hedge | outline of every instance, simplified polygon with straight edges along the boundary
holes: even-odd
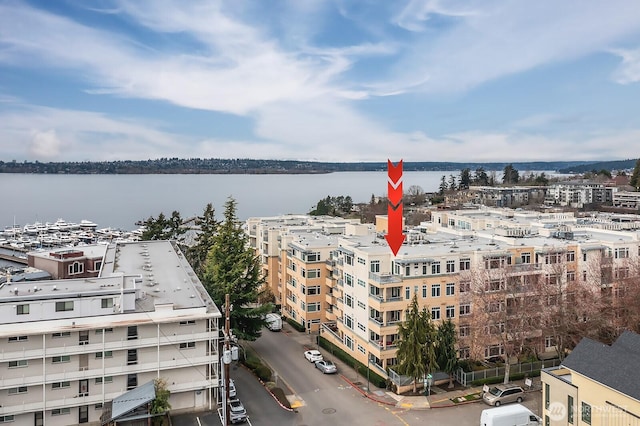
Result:
[[[353,366],[356,371],[363,376],[367,376],[367,366],[358,361],[346,352],[325,338],[320,335],[320,346],[329,351],[335,356],[350,366]],[[369,381],[379,388],[386,388],[387,383],[387,379],[377,374],[373,370],[369,369]]]
[[[287,323],[288,323],[295,329],[300,332],[305,332],[305,327],[304,325],[297,322],[291,318],[286,318]]]
[[[471,386],[476,386],[502,383],[504,380],[504,376],[500,376],[496,377],[491,377],[489,378],[476,380],[471,382]],[[509,378],[510,381],[521,380],[527,377],[536,377],[540,376],[540,370],[535,370],[530,372],[524,373],[515,373],[510,375]]]
[[[263,364],[261,364],[256,367],[254,371],[257,376],[264,382],[266,382],[270,381],[272,376],[272,372],[270,368]]]

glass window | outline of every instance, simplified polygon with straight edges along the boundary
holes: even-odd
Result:
[[[27,367],[28,365],[28,360],[18,360],[16,361],[9,361],[9,368],[14,368]]]
[[[439,320],[440,318],[440,307],[434,307],[432,308],[431,309],[431,318],[434,320]]]
[[[52,357],[52,363],[63,363],[70,362],[70,356],[68,355],[64,355],[66,356],[56,356]]]
[[[582,421],[590,425],[591,423],[591,407],[588,403],[582,402],[582,408],[581,412],[582,416]]]
[[[568,418],[568,422],[571,424],[575,423],[574,422],[574,401],[573,397],[569,395],[567,399]]]
[[[113,298],[105,298],[101,299],[101,307],[106,309],[107,308],[112,308],[113,306]]]
[[[440,286],[440,284],[433,284],[431,287],[432,298],[433,297],[440,297],[441,293]]]
[[[446,286],[446,294],[447,296],[451,296],[455,294],[455,283],[447,283]]]
[[[74,308],[74,302],[72,301],[62,301],[60,302],[56,302],[55,308],[56,312],[67,311],[72,311]]]
[[[16,305],[16,311],[17,315],[22,315],[29,314],[29,305],[27,304]]]

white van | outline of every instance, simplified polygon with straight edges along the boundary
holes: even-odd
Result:
[[[483,410],[481,415],[480,426],[538,426],[542,425],[541,419],[527,408],[520,404],[513,404],[509,405],[503,406]]]
[[[266,325],[269,330],[274,331],[280,331],[282,328],[282,320],[281,316],[275,313],[270,313],[265,316]]]

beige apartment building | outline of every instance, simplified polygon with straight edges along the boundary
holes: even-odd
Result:
[[[109,402],[128,391],[158,378],[166,380],[173,412],[205,410],[216,407],[218,381],[218,321],[221,315],[180,251],[166,240],[134,243],[118,243],[75,250],[71,257],[64,249],[30,254],[42,269],[58,269],[60,261],[74,265],[73,260],[96,259],[97,251],[102,251],[98,276],[31,282],[10,282],[0,285],[0,410],[0,422],[18,425],[42,425],[99,424],[103,409]]]
[[[396,362],[398,324],[405,320],[405,311],[413,295],[417,294],[420,306],[427,308],[435,322],[451,319],[458,327],[460,357],[478,359],[503,356],[517,334],[520,343],[541,356],[556,356],[556,340],[545,316],[553,312],[554,292],[578,280],[592,283],[593,288],[614,291],[617,280],[629,275],[632,263],[638,260],[638,235],[632,231],[609,229],[603,225],[610,217],[588,223],[568,213],[544,213],[503,209],[480,209],[459,211],[433,211],[432,220],[412,229],[406,229],[407,241],[394,257],[384,238],[384,221],[375,225],[346,224],[340,234],[326,234],[309,225],[281,231],[275,238],[280,241],[279,282],[285,282],[283,315],[294,319],[315,334],[320,321],[320,333],[364,364],[370,360],[383,376]],[[324,282],[317,297],[318,282]],[[312,269],[312,279],[305,275]],[[313,287],[311,296],[305,289]],[[312,311],[304,309],[311,303]]]
[[[545,425],[556,426],[562,425],[589,426],[640,426],[640,373],[637,367],[640,362],[640,336],[627,330],[610,346],[586,338],[582,340],[560,366],[542,371],[541,376],[543,387],[543,414]]]

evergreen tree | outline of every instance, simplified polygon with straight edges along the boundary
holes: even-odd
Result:
[[[443,196],[448,189],[448,186],[446,180],[446,176],[442,174],[441,181],[439,188],[439,194]]]
[[[634,187],[637,192],[640,188],[640,160],[639,158],[636,162],[633,172],[630,179],[630,185]]]
[[[459,187],[461,190],[468,189],[471,183],[471,172],[469,168],[466,168],[461,171],[459,181]]]
[[[436,346],[437,350],[437,362],[441,369],[449,375],[449,387],[453,388],[453,375],[459,367],[459,362],[456,349],[456,325],[449,319],[440,323],[437,329],[437,342]]]
[[[503,183],[507,185],[510,184],[514,184],[518,182],[519,180],[519,174],[518,170],[515,169],[512,164],[508,164],[510,165],[505,166],[503,173]]]
[[[246,340],[255,340],[260,336],[262,327],[265,323],[263,317],[272,310],[272,304],[258,305],[259,299],[264,287],[265,280],[262,274],[260,262],[258,257],[247,243],[248,238],[236,216],[236,201],[230,197],[225,204],[224,221],[218,225],[217,232],[212,239],[213,244],[207,255],[203,283],[216,305],[222,309],[225,301],[225,294],[229,294],[232,307],[230,318],[231,326],[236,337]]]
[[[186,229],[182,226],[183,221],[178,211],[173,211],[171,217],[168,218],[161,212],[156,220],[152,215],[144,223],[145,229],[142,234],[141,239],[144,240],[174,240],[179,241],[186,231]]]
[[[475,172],[474,183],[481,186],[488,186],[489,184],[489,178],[484,168],[483,167],[479,167]]]
[[[449,178],[449,190],[454,191],[457,189],[456,178],[452,173]]]
[[[396,356],[398,363],[398,373],[413,378],[413,391],[416,392],[417,380],[425,376],[427,372],[434,371],[437,366],[434,350],[434,331],[430,316],[426,309],[419,310],[417,296],[414,292],[414,295],[406,313],[406,320],[398,326],[399,342],[398,348]]]
[[[201,280],[204,276],[206,260],[208,252],[213,245],[213,239],[216,234],[219,223],[215,218],[215,210],[212,204],[208,202],[202,215],[196,218],[196,224],[199,228],[194,244],[187,248],[186,255],[187,259],[197,275]]]

